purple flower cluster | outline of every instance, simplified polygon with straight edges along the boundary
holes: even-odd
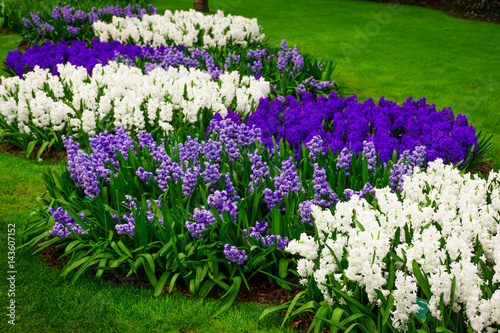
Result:
[[[116,215],[111,214],[117,223],[115,227],[118,234],[128,234],[133,237],[135,234],[135,228],[134,211],[137,211],[139,215],[141,212],[141,208],[137,209],[137,205],[133,199],[130,195],[125,195],[125,201],[121,202],[130,210],[130,213],[122,215],[122,220],[126,223],[119,224],[120,217]],[[153,205],[150,199],[148,198],[147,203],[149,211],[144,212],[149,222],[153,222],[156,217],[154,210]],[[157,199],[159,200],[154,200],[154,202],[161,210],[161,199]],[[163,227],[163,216],[159,216],[158,220]],[[156,220],[153,225],[156,227]]]
[[[130,4],[123,8],[119,5],[115,6],[108,5],[106,8],[100,9],[93,7],[90,12],[86,13],[80,9],[75,12],[75,7],[66,6],[61,8],[54,6],[50,16],[44,19],[48,22],[43,22],[40,17],[40,13],[30,13],[32,21],[24,17],[22,18],[25,28],[36,28],[40,35],[45,35],[54,31],[54,26],[48,23],[50,20],[52,24],[58,24],[62,23],[67,25],[67,29],[70,34],[77,34],[80,29],[84,27],[90,27],[92,23],[101,20],[109,20],[110,16],[131,17],[141,17],[149,12],[152,16],[157,13],[156,8],[149,4],[147,9],[142,8],[138,5],[132,6]]]
[[[249,227],[248,231],[243,229],[243,238],[249,237],[254,238],[261,241],[262,244],[267,247],[271,246],[276,240],[277,248],[284,249],[289,243],[289,237],[283,237],[280,235],[266,235],[269,231],[269,227],[266,221],[261,222],[257,221],[254,227]],[[247,239],[248,244],[250,244]]]
[[[407,150],[400,156],[397,163],[393,165],[390,171],[390,175],[389,179],[392,192],[401,192],[403,189],[404,176],[412,176],[414,167],[423,167],[424,162],[426,154],[426,150],[425,146],[419,146],[411,153]]]
[[[239,250],[234,246],[230,246],[229,244],[225,244],[223,252],[227,260],[228,260],[238,265],[244,265],[248,258],[245,252],[245,250]]]
[[[144,49],[139,46],[123,45],[117,41],[113,41],[112,43],[102,42],[95,38],[92,42],[92,47],[88,47],[85,41],[79,40],[72,42],[71,46],[65,41],[58,43],[52,43],[48,40],[41,46],[35,43],[31,48],[27,48],[24,53],[19,49],[9,52],[6,59],[7,66],[15,72],[19,77],[27,72],[33,70],[35,66],[50,69],[53,75],[59,75],[57,68],[58,64],[70,63],[76,66],[81,66],[85,67],[90,76],[95,65],[100,64],[106,65],[108,61],[116,58],[116,53],[125,55],[132,60],[142,55]]]
[[[72,233],[77,234],[87,234],[88,232],[86,231],[70,216],[68,212],[64,210],[61,206],[55,210],[51,207],[49,207],[49,212],[56,220],[53,227],[49,232],[52,235],[64,238]],[[85,215],[83,212],[79,214],[80,219],[85,219]]]
[[[323,206],[330,206],[335,204],[338,200],[337,196],[328,184],[325,169],[321,167],[316,163],[314,165],[314,171],[312,183],[313,183],[313,188],[315,192],[314,196],[315,198],[315,204]]]
[[[338,197],[327,182],[326,172],[324,168],[319,167],[318,163],[315,163],[312,184],[313,182],[314,195],[314,199],[304,201],[299,204],[299,214],[302,223],[307,222],[312,225],[311,216],[312,210],[311,205],[318,205],[326,207],[334,205],[339,201]]]
[[[185,222],[185,226],[190,233],[192,237],[198,238],[202,238],[201,232],[206,229],[206,225],[213,225],[215,222],[215,218],[210,210],[206,210],[203,206],[201,209],[197,208],[194,209],[193,218],[196,222],[192,222],[188,221]]]
[[[99,134],[90,139],[90,145],[93,151],[90,155],[79,149],[80,144],[73,141],[72,135],[67,138],[63,135],[61,138],[67,151],[68,167],[71,177],[77,182],[76,186],[82,186],[86,195],[93,198],[100,193],[99,182],[98,177],[103,178],[109,182],[109,176],[111,171],[107,166],[111,164],[118,170],[118,163],[116,151],[120,152],[126,159],[130,148],[135,155],[133,141],[123,127],[116,128],[115,134],[111,134],[106,131]]]
[[[361,198],[365,198],[365,197],[367,193],[371,193],[374,197],[376,193],[376,192],[374,187],[371,184],[367,183],[366,183],[361,191],[354,191],[351,189],[346,189],[344,190],[344,194],[349,201],[351,199],[353,195],[357,195]]]
[[[209,195],[207,199],[208,204],[212,207],[216,209],[218,213],[222,215],[224,211],[228,211],[234,222],[236,222],[238,206],[233,200],[226,190],[221,191],[217,190],[214,193]]]
[[[352,156],[348,148],[343,148],[340,153],[337,159],[336,168],[339,170],[343,168],[345,171],[345,176],[348,176],[349,174],[348,170],[350,169]]]
[[[258,187],[260,183],[264,182],[266,178],[270,177],[270,172],[269,167],[266,162],[262,162],[262,157],[256,149],[253,153],[248,153],[248,157],[249,157],[252,164],[251,168],[252,172],[251,177],[252,181],[249,188],[250,193],[254,192],[255,187]]]
[[[382,97],[377,107],[371,98],[362,103],[358,102],[355,95],[347,98],[340,97],[333,91],[328,98],[320,96],[315,102],[311,93],[304,93],[301,103],[294,96],[287,96],[282,102],[276,99],[272,102],[268,99],[262,99],[257,110],[248,117],[247,125],[259,127],[261,131],[261,141],[268,147],[272,146],[273,136],[277,142],[282,138],[298,151],[302,144],[310,142],[312,138],[319,135],[323,140],[325,149],[331,148],[333,152],[339,152],[346,148],[350,149],[357,155],[363,150],[364,142],[372,142],[366,151],[371,167],[374,162],[371,152],[375,148],[382,162],[386,163],[392,156],[394,150],[398,151],[400,156],[404,150],[412,151],[419,146],[426,146],[427,161],[434,161],[437,157],[446,160],[447,155],[452,163],[460,162],[473,145],[477,145],[477,139],[474,128],[467,123],[467,117],[458,114],[457,119],[448,107],[437,113],[434,105],[427,105],[425,99],[414,101],[410,97],[400,106]],[[338,165],[347,168],[348,162],[346,150]]]
[[[267,204],[268,209],[272,210],[274,206],[284,199],[284,197],[289,195],[290,191],[297,193],[301,190],[301,183],[297,172],[295,169],[295,164],[292,157],[282,162],[282,170],[278,170],[278,174],[273,178],[276,191],[273,191],[269,188],[264,189],[263,193],[264,195],[264,199]],[[282,205],[281,209],[284,209],[284,203]]]

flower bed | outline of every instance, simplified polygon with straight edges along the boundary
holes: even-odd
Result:
[[[222,288],[227,296],[219,312],[224,311],[235,299],[241,287],[257,275],[264,275],[287,289],[290,275],[299,276],[305,288],[292,302],[267,310],[262,314],[288,308],[285,320],[307,310],[316,314],[311,328],[320,331],[325,324],[332,330],[372,332],[423,331],[494,331],[500,324],[499,228],[500,188],[496,172],[487,181],[462,174],[456,167],[466,168],[479,161],[488,146],[462,114],[455,117],[450,108],[439,112],[424,100],[409,99],[400,106],[382,97],[377,105],[370,99],[360,104],[355,96],[341,98],[332,79],[333,62],[322,63],[281,42],[281,48],[268,48],[262,43],[264,35],[256,20],[218,13],[209,17],[193,11],[148,15],[145,9],[129,7],[87,12],[55,8],[49,20],[47,14],[34,15],[26,24],[33,40],[46,40],[45,45],[11,53],[6,61],[17,77],[3,78],[0,88],[0,135],[30,151],[36,144],[67,149],[68,166],[60,173],[44,175],[49,196],[37,199],[38,205],[28,221],[25,246],[44,248],[57,243],[69,259],[60,276],[72,276],[72,283],[91,268],[98,279],[108,269],[118,268],[148,278],[158,296],[167,284],[170,292],[180,280],[195,294],[205,298],[215,286]],[[417,310],[417,301],[429,312]]]
[[[322,63],[306,55],[301,55],[296,46],[288,49],[285,39],[281,44],[281,49],[274,48],[266,49],[235,49],[232,54],[226,50],[212,49],[208,51],[195,49],[189,51],[183,46],[164,46],[154,49],[150,46],[143,47],[130,45],[123,45],[116,41],[109,43],[94,39],[89,47],[84,41],[75,41],[70,45],[64,41],[58,44],[54,44],[48,41],[41,46],[36,44],[31,48],[26,49],[25,54],[20,49],[8,53],[6,63],[6,71],[21,77],[27,72],[33,70],[37,66],[50,69],[53,75],[59,75],[56,65],[68,63],[86,68],[90,76],[96,64],[106,65],[110,60],[123,62],[131,66],[140,67],[147,75],[152,69],[160,67],[167,70],[171,67],[177,67],[181,66],[198,68],[210,74],[216,79],[225,72],[239,71],[241,75],[251,75],[257,78],[263,77],[273,85],[273,94],[282,95],[293,93],[300,88],[312,92],[317,95],[327,95],[334,89],[339,90],[338,86],[332,81],[319,81],[331,78],[334,67],[331,62]]]
[[[308,143],[316,134],[323,138],[325,152],[329,147],[334,152],[339,152],[346,147],[351,149],[356,154],[362,149],[364,141],[373,141],[376,149],[382,161],[387,162],[396,150],[401,155],[405,150],[412,151],[418,146],[425,145],[428,162],[439,158],[455,164],[461,161],[465,165],[469,165],[478,142],[474,127],[470,126],[465,115],[459,115],[455,118],[452,109],[446,108],[438,113],[434,106],[427,105],[425,99],[414,101],[410,98],[400,106],[381,97],[377,106],[371,98],[362,103],[357,101],[356,95],[344,98],[333,92],[328,98],[320,97],[315,101],[310,93],[304,93],[301,102],[292,96],[287,96],[282,103],[272,102],[268,99],[260,103],[258,109],[249,116],[248,124],[260,127],[262,131],[262,141],[269,146],[273,140],[285,139],[293,148],[298,148],[304,143]]]
[[[212,76],[197,69],[188,69],[181,67],[167,71],[158,67],[145,76],[141,70],[121,64],[110,62],[107,66],[95,65],[92,76],[88,75],[84,67],[75,67],[70,64],[57,66],[60,76],[53,76],[47,70],[37,69],[26,74],[24,80],[16,77],[5,79],[0,87],[1,105],[0,107],[5,129],[11,127],[12,133],[25,133],[27,140],[41,140],[45,142],[60,143],[60,135],[65,134],[76,133],[80,136],[88,135],[92,136],[99,132],[122,125],[128,130],[134,133],[141,130],[168,132],[174,130],[172,123],[177,122],[179,128],[185,123],[195,123],[203,109],[207,109],[214,113],[220,112],[226,114],[228,106],[242,114],[248,113],[261,97],[266,96],[270,93],[270,84],[262,79],[258,80],[252,77],[242,77],[236,72],[219,75],[219,80],[213,81]]]
[[[156,8],[150,5],[145,9],[136,4],[135,6],[129,5],[123,8],[119,5],[115,6],[107,6],[106,8],[98,9],[94,7],[87,13],[81,10],[75,10],[75,7],[66,6],[61,8],[55,6],[51,13],[31,13],[29,18],[23,17],[23,23],[26,30],[24,34],[27,41],[32,44],[39,41],[48,40],[55,42],[59,42],[63,40],[70,42],[74,40],[85,40],[89,41],[95,37],[92,25],[94,22],[101,21],[109,22],[114,17],[121,17],[140,18],[148,13],[152,15],[156,15]]]
[[[41,199],[44,203],[34,216],[26,235],[31,239],[27,244],[36,245],[42,237],[50,237],[41,247],[56,243],[61,244],[71,258],[61,274],[68,275],[77,261],[83,264],[73,280],[90,267],[96,267],[98,276],[102,275],[103,267],[124,267],[138,274],[145,273],[159,294],[168,280],[173,285],[179,277],[191,288],[191,292],[204,297],[216,285],[237,294],[241,283],[258,273],[269,275],[286,288],[285,278],[293,263],[281,250],[302,232],[313,233],[311,226],[306,222],[309,217],[300,204],[305,201],[326,206],[334,205],[340,198],[344,200],[355,193],[366,195],[373,190],[368,181],[384,186],[389,183],[389,170],[378,164],[376,174],[368,173],[368,161],[366,156],[353,157],[350,166],[339,166],[338,155],[324,155],[314,147],[303,149],[303,155],[298,165],[293,158],[294,152],[283,142],[276,146],[273,154],[258,141],[259,131],[244,124],[237,114],[230,112],[225,119],[214,117],[210,124],[209,137],[203,140],[189,136],[179,142],[174,136],[156,143],[150,133],[140,132],[136,143],[123,128],[118,128],[116,134],[102,133],[90,139],[91,150],[87,152],[70,138],[62,137],[68,153],[68,168],[62,175],[46,175],[47,188],[52,198],[65,198],[57,202]],[[84,258],[77,255],[80,250],[88,253]],[[198,129],[198,137],[205,133]]]
[[[123,18],[115,16],[110,23],[100,21],[93,24],[95,34],[102,41],[108,41],[117,40],[123,43],[128,43],[136,45],[150,45],[155,48],[164,45],[183,45],[188,48],[200,48],[205,49],[210,47],[219,48],[230,46],[240,46],[244,47],[258,45],[264,40],[265,35],[258,24],[256,19],[248,19],[241,16],[225,15],[220,9],[215,15],[205,15],[192,9],[188,11],[177,11],[173,13],[167,10],[164,15],[144,15],[141,19],[133,18]]]
[[[318,325],[332,324],[332,328],[341,326],[342,314],[332,323],[329,319],[334,309],[343,309],[347,314],[364,313],[349,322],[367,330],[374,324],[380,329],[404,331],[425,327],[434,332],[450,329],[460,332],[471,330],[477,332],[494,331],[500,323],[500,238],[498,221],[500,217],[500,183],[497,173],[491,173],[488,179],[474,179],[469,174],[463,175],[457,170],[439,160],[430,163],[426,173],[419,170],[405,179],[402,198],[392,193],[390,188],[376,189],[373,203],[354,195],[350,201],[337,204],[332,211],[311,208],[318,234],[313,237],[303,233],[299,240],[292,240],[285,250],[300,257],[297,268],[303,284],[309,285],[307,292],[299,296],[300,301],[289,306],[299,307],[314,298],[317,303]],[[420,304],[424,304],[430,315],[419,317]],[[319,303],[322,298],[327,303]]]

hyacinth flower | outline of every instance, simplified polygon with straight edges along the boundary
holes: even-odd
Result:
[[[439,112],[432,106],[427,104],[425,99],[414,101],[410,97],[400,106],[382,97],[377,106],[370,98],[362,103],[358,102],[356,95],[344,98],[333,92],[326,98],[321,96],[315,99],[311,93],[305,93],[300,101],[290,95],[280,101],[267,99],[261,100],[258,109],[249,116],[247,125],[259,127],[261,131],[261,141],[268,147],[272,146],[273,139],[277,142],[282,139],[286,141],[297,151],[304,144],[316,148],[317,135],[323,140],[323,150],[331,149],[332,153],[342,153],[338,166],[348,168],[350,150],[357,156],[363,150],[367,158],[370,171],[373,171],[375,149],[382,163],[387,163],[396,151],[399,158],[406,150],[411,151],[420,146],[425,146],[427,162],[440,158],[453,164],[470,165],[472,159],[479,159],[485,148],[486,140],[479,142],[474,127],[469,125],[464,114],[455,117],[451,109],[446,108]]]
[[[102,21],[111,22],[113,17],[119,17],[142,18],[145,14],[155,15],[157,12],[155,7],[148,5],[147,8],[142,8],[137,4],[133,6],[129,4],[125,7],[108,5],[104,8],[98,9],[94,7],[88,12],[72,7],[66,6],[62,7],[54,6],[50,14],[30,13],[30,19],[23,17],[23,21],[24,25],[27,30],[28,42],[32,44],[39,41],[46,40],[58,42],[64,40],[69,42],[83,38],[85,36],[95,36],[92,26],[93,22]]]
[[[146,75],[157,68],[168,69],[172,67],[177,68],[181,66],[188,68],[197,68],[210,75],[216,80],[224,73],[238,71],[242,75],[252,75],[257,79],[264,78],[277,88],[272,92],[276,95],[288,93],[283,89],[291,84],[299,84],[303,92],[311,91],[315,94],[328,94],[334,87],[334,81],[326,81],[318,82],[323,74],[315,65],[313,60],[307,60],[304,64],[304,59],[298,52],[296,48],[289,50],[294,54],[284,66],[287,70],[283,73],[276,69],[276,49],[266,49],[234,50],[243,54],[236,55],[215,49],[209,51],[195,48],[189,51],[184,45],[164,45],[157,47],[122,44],[118,41],[104,42],[95,38],[90,41],[76,40],[70,43],[63,41],[59,43],[53,43],[49,40],[41,45],[35,44],[24,52],[17,50],[8,53],[6,61],[6,71],[21,77],[28,71],[32,71],[36,66],[50,69],[53,75],[60,75],[56,65],[69,63],[85,67],[90,76],[96,64],[106,65],[110,61],[119,62],[131,67],[139,67]],[[68,27],[70,33],[80,33],[77,27]],[[313,76],[303,79],[305,72]]]
[[[398,163],[397,156],[384,165],[378,153],[374,167],[375,173],[368,171],[368,165],[374,156],[364,157],[362,142],[357,156],[352,149],[348,177],[343,169],[337,170],[338,154],[331,154],[326,141],[317,133],[311,137],[312,142],[299,151],[302,161],[295,160],[296,153],[288,141],[273,142],[273,150],[267,148],[261,139],[266,131],[244,122],[238,114],[228,110],[226,115],[217,114],[211,119],[207,133],[204,128],[180,134],[176,133],[160,138],[141,131],[135,140],[122,128],[117,128],[114,133],[104,132],[91,138],[90,146],[83,148],[71,138],[64,138],[68,156],[68,169],[50,184],[51,197],[66,199],[70,206],[64,209],[86,212],[85,223],[90,226],[87,234],[68,235],[57,240],[63,245],[75,240],[85,249],[101,250],[95,244],[105,243],[110,245],[102,249],[112,260],[117,260],[118,266],[142,274],[142,265],[152,284],[159,288],[182,270],[187,281],[197,293],[210,287],[201,288],[208,279],[196,282],[196,271],[207,263],[217,263],[220,280],[231,285],[236,278],[247,278],[260,269],[273,276],[279,276],[279,262],[288,259],[282,250],[302,233],[314,236],[316,228],[312,223],[311,215],[314,205],[335,210],[339,203],[362,197],[373,199],[374,188],[389,186],[390,167]],[[415,149],[418,154],[406,154],[401,163],[425,163],[424,150]],[[40,213],[37,230],[49,222],[46,210]],[[151,274],[153,266],[160,276],[168,276],[160,280]],[[294,103],[293,99],[284,100],[288,103]],[[132,257],[126,255],[125,246]]]

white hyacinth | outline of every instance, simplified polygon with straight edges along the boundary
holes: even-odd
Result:
[[[130,43],[144,46],[149,45],[156,48],[163,45],[183,45],[188,48],[196,47],[205,49],[211,47],[221,48],[227,45],[239,45],[245,47],[250,43],[257,43],[262,42],[265,36],[261,31],[256,19],[250,19],[240,16],[226,15],[220,10],[215,15],[205,15],[192,9],[188,11],[177,11],[173,13],[167,10],[164,15],[144,15],[142,19],[129,17],[125,18],[114,16],[111,23],[99,21],[93,23],[93,30],[102,42],[109,42],[115,40],[119,41],[123,44]],[[199,34],[202,30],[202,45],[200,45]]]
[[[456,169],[439,159],[430,163],[426,172],[416,169],[413,176],[405,178],[401,200],[387,188],[376,190],[377,206],[373,206],[364,199],[354,196],[348,202],[339,202],[334,209],[334,214],[329,210],[322,210],[316,206],[312,206],[312,215],[319,233],[316,238],[302,234],[299,241],[291,241],[286,250],[301,257],[308,262],[307,269],[300,269],[301,281],[314,277],[327,302],[333,304],[335,295],[324,285],[329,275],[340,283],[348,290],[345,279],[364,288],[371,303],[378,303],[376,289],[380,290],[386,298],[392,293],[394,304],[392,311],[392,322],[395,328],[406,331],[410,313],[419,310],[415,303],[418,291],[417,280],[413,273],[413,260],[419,264],[422,274],[427,276],[432,295],[428,307],[431,315],[438,319],[443,318],[440,308],[441,296],[446,306],[451,306],[456,313],[463,308],[467,321],[476,332],[486,331],[494,324],[500,324],[500,290],[494,290],[491,299],[483,294],[481,287],[487,284],[481,267],[475,261],[478,241],[484,253],[479,257],[494,273],[491,283],[500,283],[500,181],[497,173],[492,172],[488,179],[473,179],[470,174],[463,175]],[[390,264],[387,259],[390,252],[404,260],[394,262],[396,267],[395,286],[390,290],[386,290]],[[333,253],[337,256],[346,258],[348,265],[344,271],[332,261]],[[456,284],[454,302],[450,304],[453,278]],[[398,227],[400,231],[399,245],[395,248],[394,241]],[[407,239],[404,226],[412,235]]]
[[[266,97],[270,92],[270,84],[262,78],[258,80],[253,77],[241,77],[238,72],[223,73],[216,82],[212,76],[198,69],[181,67],[168,69],[156,68],[145,76],[140,69],[111,61],[106,66],[96,65],[90,77],[84,67],[76,67],[70,64],[58,65],[60,77],[54,76],[48,70],[37,67],[32,71],[25,74],[25,78],[1,78],[4,85],[0,85],[0,114],[9,125],[16,123],[21,132],[30,133],[30,125],[43,130],[53,129],[59,131],[68,126],[75,132],[80,130],[92,136],[96,134],[98,124],[103,125],[124,126],[127,131],[135,132],[151,128],[159,127],[165,132],[173,130],[171,123],[175,112],[182,113],[186,122],[195,123],[199,110],[206,108],[225,117],[229,107],[241,114],[248,114],[256,108],[261,97]],[[70,96],[64,96],[65,90]]]

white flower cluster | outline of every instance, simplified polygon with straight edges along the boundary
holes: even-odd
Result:
[[[250,43],[257,43],[262,42],[265,36],[257,22],[257,19],[250,19],[240,16],[225,15],[220,9],[215,15],[205,15],[192,9],[188,11],[177,11],[173,13],[167,10],[164,15],[145,15],[141,18],[131,18],[113,17],[112,23],[98,21],[93,24],[94,31],[101,41],[106,42],[117,40],[124,44],[131,42],[136,45],[157,47],[170,44],[183,45],[188,48],[199,47],[197,48],[220,47],[228,45],[240,45],[245,47]],[[199,35],[202,30],[201,41]]]
[[[241,77],[238,72],[223,73],[216,82],[212,76],[197,69],[181,67],[167,70],[160,68],[155,69],[145,76],[140,69],[110,61],[107,66],[96,65],[90,77],[84,67],[76,67],[70,64],[58,65],[59,77],[51,75],[48,69],[37,68],[26,74],[24,80],[17,77],[1,78],[3,83],[0,87],[0,114],[9,125],[17,122],[18,129],[23,133],[31,133],[31,126],[45,130],[52,129],[59,131],[70,125],[75,132],[80,130],[93,136],[98,126],[102,128],[111,123],[115,126],[123,125],[126,130],[134,132],[159,127],[166,132],[173,130],[171,123],[174,113],[179,112],[184,115],[184,121],[194,123],[197,119],[199,110],[206,108],[215,113],[220,112],[224,117],[230,105],[234,112],[245,114],[252,111],[252,106],[256,108],[261,97],[266,97],[270,92],[270,84],[262,78],[258,80],[253,77],[245,76]]]
[[[313,275],[317,283],[325,283],[328,274],[341,283],[346,279],[364,287],[371,303],[378,301],[375,289],[381,290],[386,298],[392,293],[394,300],[392,322],[397,329],[406,330],[409,314],[418,308],[415,304],[418,288],[412,265],[414,260],[419,264],[422,272],[428,279],[432,296],[429,300],[429,312],[437,319],[441,319],[440,300],[442,294],[445,305],[453,307],[455,312],[463,309],[467,319],[473,329],[478,332],[486,331],[494,324],[500,324],[500,215],[500,179],[498,173],[491,173],[488,179],[474,179],[468,174],[462,175],[458,170],[438,160],[430,163],[426,172],[415,169],[413,177],[405,176],[403,200],[399,199],[388,187],[376,190],[377,206],[373,206],[356,195],[350,201],[337,203],[334,215],[329,211],[323,211],[317,206],[313,206],[313,214],[318,232],[317,242],[306,241],[305,234],[298,240],[292,240],[286,250],[300,255],[299,266],[308,266],[300,273],[303,279]],[[394,290],[387,290],[387,280],[389,273],[388,253],[396,255],[404,261],[391,259],[397,268]],[[332,253],[339,259],[347,255],[348,267],[343,271],[335,263]],[[328,302],[334,302],[324,285],[321,290]],[[453,305],[451,303],[451,287],[454,278],[456,285]],[[490,271],[485,276],[484,267]],[[340,252],[336,242],[343,248]],[[482,268],[479,259],[486,265]],[[317,250],[317,256],[311,253]],[[490,285],[492,290],[486,292]],[[399,234],[399,240],[394,239]]]

